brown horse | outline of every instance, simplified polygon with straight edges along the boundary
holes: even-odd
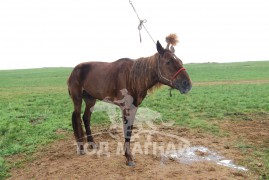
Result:
[[[96,146],[91,134],[90,121],[92,111],[97,99],[112,102],[121,107],[123,116],[125,142],[124,149],[127,160],[127,165],[133,166],[134,164],[130,149],[130,142],[135,114],[138,107],[146,96],[148,91],[149,90],[161,84],[167,85],[178,90],[183,94],[187,93],[192,87],[190,79],[180,59],[175,56],[173,46],[177,43],[176,34],[172,34],[166,37],[167,47],[164,49],[161,44],[157,40],[157,53],[149,57],[141,58],[134,60],[126,58],[120,59],[114,62],[109,63],[103,62],[88,62],[77,65],[73,70],[68,80],[68,89],[74,105],[74,111],[72,115],[72,124],[78,147],[78,154],[85,154],[83,145],[84,133],[82,128],[81,111],[82,99],[86,105],[83,116],[83,120],[87,136],[87,141],[94,149]]]

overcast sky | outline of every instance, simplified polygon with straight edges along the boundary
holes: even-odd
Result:
[[[153,55],[156,51],[155,45],[143,29],[142,33],[142,43],[139,43],[138,20],[128,0],[10,0],[0,0],[0,69],[34,68],[39,67],[71,67],[83,61],[113,61],[123,57],[135,58]],[[269,0],[158,0],[132,0],[135,7],[141,19],[148,19],[145,25],[153,37],[155,41],[159,40],[165,46],[165,37],[171,33],[177,33],[181,42],[175,47],[177,56],[182,59],[184,63],[211,62],[224,62],[269,60]]]

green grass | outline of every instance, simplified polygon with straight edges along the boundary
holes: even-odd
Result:
[[[71,68],[43,68],[39,69],[17,70],[0,71],[0,175],[0,179],[8,176],[8,170],[12,165],[5,163],[5,158],[17,154],[30,154],[35,152],[38,148],[63,137],[56,132],[60,129],[72,131],[71,120],[72,104],[67,91],[66,84],[67,78],[72,70]],[[186,66],[194,84],[192,91],[186,95],[182,95],[176,90],[172,91],[173,96],[169,98],[169,92],[167,87],[163,87],[147,97],[144,101],[141,106],[160,112],[164,121],[176,121],[176,125],[185,126],[191,128],[198,128],[211,133],[218,135],[220,130],[214,122],[216,120],[220,121],[227,118],[239,120],[248,120],[248,114],[269,113],[269,98],[268,94],[269,84],[231,84],[203,86],[195,86],[196,82],[228,81],[245,80],[269,80],[269,61],[264,62],[251,62],[219,64],[188,64]],[[108,115],[98,112],[93,115],[92,123],[97,124],[108,123]],[[268,159],[265,162],[267,169],[267,174],[269,167],[268,156],[269,148],[261,153]]]
[[[182,95],[174,89],[173,96],[171,99],[169,96],[167,87],[156,92],[150,96],[143,102],[143,106],[146,106],[160,112],[165,115],[164,119],[178,119],[179,121],[192,119],[195,118],[210,120],[211,119],[222,119],[225,117],[230,116],[231,117],[237,114],[265,112],[269,112],[269,98],[267,94],[269,86],[269,84],[258,84],[260,85],[252,84],[236,84],[232,85],[216,85],[208,87],[206,86],[198,86],[193,88],[192,92],[186,95]]]
[[[216,63],[194,64],[189,64],[185,65],[190,75],[195,82],[218,81],[242,80],[262,80],[267,79],[268,81],[269,73],[268,69],[269,63],[268,61],[262,61],[260,62],[251,62],[229,63]]]

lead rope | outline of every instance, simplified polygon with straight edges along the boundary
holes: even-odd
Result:
[[[144,23],[148,22],[147,21],[146,19],[142,20],[140,18],[131,0],[129,0],[129,2],[133,9],[139,21],[139,23],[138,27],[139,33],[140,43],[142,42],[142,38],[141,33],[142,27],[144,28],[151,39],[153,42],[155,46],[156,44],[156,43],[151,35],[145,26]],[[159,77],[160,77],[170,82],[171,84],[172,82],[163,76],[162,75],[160,71],[159,64],[159,58],[158,61],[158,68],[159,74],[158,72]],[[171,92],[173,88],[171,88],[169,89],[170,93],[169,94],[171,98],[172,96],[172,92]]]
[[[169,88],[170,93],[169,94],[171,98],[172,96],[172,92],[173,88]]]
[[[140,43],[142,42],[142,38],[141,34],[142,26],[146,31],[148,35],[149,35],[152,40],[154,44],[156,44],[153,38],[145,26],[144,23],[148,22],[147,21],[146,19],[142,20],[140,18],[131,0],[129,0],[129,2],[133,9],[139,21],[139,23],[138,27],[139,33]]]

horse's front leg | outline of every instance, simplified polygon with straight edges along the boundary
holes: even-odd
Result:
[[[130,147],[130,142],[132,133],[134,118],[135,120],[135,116],[137,109],[138,108],[134,106],[129,109],[123,109],[123,116],[124,132],[125,142],[124,147],[126,159],[127,160],[126,163],[128,166],[134,166],[135,164],[132,155]]]

